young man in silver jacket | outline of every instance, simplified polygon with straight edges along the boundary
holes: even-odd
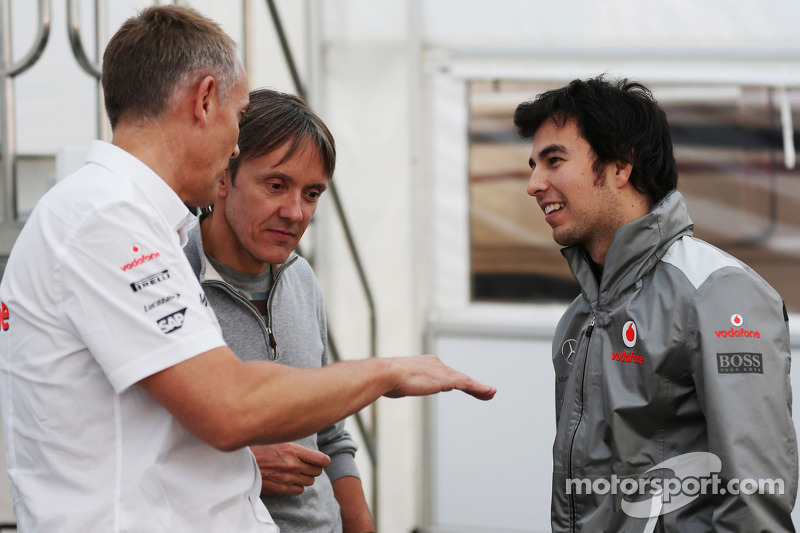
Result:
[[[261,88],[250,93],[250,106],[240,126],[239,157],[232,160],[221,182],[214,207],[191,232],[185,252],[220,323],[225,341],[242,360],[267,360],[302,368],[318,368],[328,364],[327,324],[321,291],[310,265],[293,251],[308,225],[335,166],[336,155],[334,139],[323,122],[296,96]],[[281,530],[296,533],[366,532],[374,529],[354,458],[357,446],[341,421],[323,430],[294,442],[252,447],[262,473],[262,499]]]
[[[575,81],[518,106],[513,119],[521,136],[532,139],[528,193],[535,197],[581,289],[557,326],[553,346],[556,387],[557,433],[554,446],[552,525],[554,532],[717,532],[794,531],[790,514],[795,501],[798,471],[796,438],[791,416],[789,321],[781,297],[747,265],[693,236],[693,225],[677,185],[677,172],[667,118],[646,87],[624,80],[614,82],[599,78]]]

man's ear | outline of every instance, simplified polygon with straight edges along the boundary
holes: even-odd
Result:
[[[230,171],[227,168],[223,173],[218,184],[218,197],[226,197],[229,190],[232,187]]]
[[[621,160],[619,160],[613,163],[614,177],[614,182],[617,188],[622,188],[628,185],[633,167],[632,163]]]
[[[200,82],[193,93],[193,109],[195,119],[203,126],[207,125],[209,118],[209,114],[216,102],[217,86],[215,79],[211,76],[206,76]]]

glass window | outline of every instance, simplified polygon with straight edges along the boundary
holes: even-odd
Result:
[[[663,86],[649,85],[669,117],[679,169],[679,189],[685,197],[695,226],[695,235],[725,250],[751,266],[783,296],[790,311],[800,312],[800,285],[795,281],[800,268],[800,170],[785,167],[780,114],[775,92],[768,88]],[[470,82],[469,167],[472,299],[478,301],[545,302],[572,300],[579,290],[534,199],[526,195],[530,143],[517,137],[511,120],[515,106],[551,86],[524,82]],[[800,124],[800,111],[793,112],[794,125]],[[800,101],[793,101],[792,107],[800,110]],[[800,147],[800,137],[795,129],[796,144]]]

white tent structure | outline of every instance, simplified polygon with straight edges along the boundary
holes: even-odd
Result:
[[[379,400],[374,416],[364,416],[367,429],[376,431],[376,468],[360,453],[367,488],[375,490],[379,532],[528,533],[549,531],[550,454],[555,429],[550,345],[552,332],[566,303],[550,294],[513,298],[480,288],[485,280],[499,283],[533,269],[551,285],[566,283],[558,252],[525,189],[526,144],[506,135],[514,107],[541,89],[601,73],[634,78],[649,85],[682,125],[687,140],[678,157],[690,161],[685,195],[699,228],[729,247],[776,285],[795,274],[800,250],[800,225],[792,208],[800,199],[800,172],[795,167],[795,123],[800,114],[800,4],[787,0],[761,2],[636,0],[549,2],[538,0],[280,0],[275,2],[307,97],[336,136],[339,157],[334,181],[340,202],[325,198],[302,245],[304,254],[312,258],[326,297],[331,332],[344,358],[434,352],[450,364],[500,388],[496,399],[485,404],[453,392],[425,400]],[[16,190],[16,200],[4,202],[0,254],[7,254],[25,216],[45,189],[80,163],[89,140],[106,134],[94,79],[77,64],[70,49],[65,2],[52,4],[50,37],[38,62],[3,85],[13,94],[13,106],[3,108],[3,120],[15,118],[2,137],[14,156],[11,182],[5,172],[5,191]],[[240,44],[252,87],[269,86],[297,93],[268,10],[269,1],[182,1],[220,22]],[[119,0],[71,1],[89,63],[123,19],[150,2]],[[50,1],[0,0],[12,27],[5,66],[20,60],[35,39],[40,7]],[[743,149],[729,137],[746,126],[769,140]],[[710,144],[705,118],[717,119],[724,140]],[[0,497],[0,522],[14,523],[10,499]],[[748,172],[765,165],[760,152],[770,152],[768,179],[754,178]],[[800,346],[800,315],[790,315],[794,353]],[[789,311],[800,313],[800,295],[787,283]],[[344,232],[337,205],[343,210],[350,233]],[[509,291],[521,294],[529,277]],[[733,226],[745,226],[743,235],[730,235]],[[360,263],[353,259],[348,241],[353,241]],[[693,140],[698,130],[707,138]]]

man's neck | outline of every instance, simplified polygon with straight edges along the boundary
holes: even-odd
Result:
[[[141,161],[156,173],[156,174],[181,197],[181,190],[178,178],[179,162],[181,155],[173,140],[169,140],[163,129],[155,126],[145,128],[125,125],[117,127],[114,132],[112,144],[126,151]]]

